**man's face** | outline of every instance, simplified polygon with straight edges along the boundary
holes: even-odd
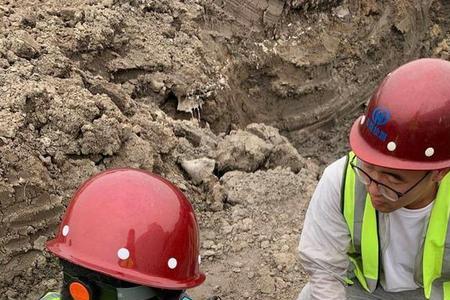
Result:
[[[384,188],[372,181],[369,185],[366,184],[366,188],[371,197],[372,203],[375,209],[381,212],[388,213],[396,210],[402,207],[413,209],[424,207],[434,199],[437,187],[437,183],[435,179],[438,171],[417,171],[393,169],[372,165],[359,160],[357,165],[374,180],[401,194],[406,193],[397,199],[399,200],[393,201],[384,196],[381,190]]]

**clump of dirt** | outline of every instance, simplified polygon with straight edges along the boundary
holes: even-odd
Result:
[[[3,1],[0,5],[0,232],[0,299],[36,299],[46,291],[58,288],[61,278],[56,260],[45,251],[45,241],[52,237],[67,203],[77,186],[90,176],[107,168],[127,166],[153,171],[171,180],[189,196],[198,214],[201,227],[203,267],[209,277],[205,284],[191,291],[199,300],[215,295],[227,299],[293,299],[307,278],[297,260],[296,249],[305,209],[323,165],[345,153],[347,128],[381,77],[400,64],[416,57],[433,56],[449,59],[449,5],[444,1],[398,1],[387,3],[371,0],[359,1],[307,1],[251,0],[238,2],[231,0],[78,0],[63,4],[57,0]]]

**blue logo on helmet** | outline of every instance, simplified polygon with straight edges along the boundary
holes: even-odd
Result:
[[[372,113],[372,117],[371,117],[376,126],[381,126],[386,124],[390,118],[390,112],[382,108],[377,107],[377,108],[374,109]]]
[[[389,120],[390,120],[391,116],[390,112],[388,110],[378,107],[372,111],[372,114],[370,118],[368,118],[366,125],[369,130],[375,137],[384,142],[385,141],[387,137],[387,133],[380,128],[380,126],[386,125]]]

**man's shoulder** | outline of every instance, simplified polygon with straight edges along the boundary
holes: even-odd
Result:
[[[343,157],[328,165],[325,169],[317,185],[309,206],[312,210],[323,211],[334,211],[340,213],[341,193],[342,181],[346,164],[346,159],[347,158]]]
[[[345,155],[327,166],[324,171],[322,177],[327,177],[341,180],[343,176],[344,170],[346,166],[347,158]]]

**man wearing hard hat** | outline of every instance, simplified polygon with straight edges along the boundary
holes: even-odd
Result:
[[[450,299],[450,177],[449,173],[450,165],[450,62],[438,59],[420,59],[408,63],[395,70],[386,77],[372,96],[365,114],[356,120],[350,132],[351,152],[326,168],[309,205],[299,245],[300,256],[304,267],[310,276],[309,282],[300,293],[299,300],[384,299]]]

